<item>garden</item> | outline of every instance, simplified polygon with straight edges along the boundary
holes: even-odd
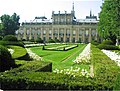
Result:
[[[0,47],[1,57],[3,64],[1,64],[2,69],[0,73],[1,89],[6,90],[41,90],[92,90],[120,90],[120,72],[120,68],[117,63],[117,62],[112,60],[106,55],[99,49],[99,45],[97,46],[94,45],[89,43],[89,44],[61,44],[52,43],[44,45],[30,46],[26,48],[25,48],[23,43],[19,41],[14,38],[11,39],[13,40],[8,40],[11,38],[2,38],[4,39],[0,41],[1,45]],[[119,52],[119,50],[115,50],[115,49],[111,51]],[[69,50],[64,50],[64,49],[68,49]],[[7,36],[10,37],[12,36]]]

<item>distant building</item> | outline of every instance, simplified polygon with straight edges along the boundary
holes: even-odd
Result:
[[[51,19],[47,19],[45,16],[39,17],[35,17],[35,19],[33,21],[29,22],[23,22],[18,31],[17,32],[17,36],[19,40],[29,40],[34,39],[35,41],[38,37],[44,40],[44,42],[46,42],[50,39],[59,40],[61,42],[69,42],[76,43],[74,42],[88,43],[92,41],[93,40],[100,41],[100,39],[98,35],[97,28],[98,21],[96,16],[92,15],[92,13],[90,10],[90,16],[86,16],[86,19],[76,19],[75,15],[74,6],[74,2],[73,4],[71,13],[67,13],[67,11],[66,11],[63,13],[60,12],[56,13],[53,11],[52,12],[52,17]]]

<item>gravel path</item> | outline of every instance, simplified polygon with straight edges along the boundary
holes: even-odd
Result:
[[[94,77],[94,72],[93,65],[90,65],[90,77]]]
[[[119,67],[120,65],[120,55],[117,53],[113,52],[109,50],[102,50],[104,54],[105,53],[111,60],[114,60],[118,65]]]

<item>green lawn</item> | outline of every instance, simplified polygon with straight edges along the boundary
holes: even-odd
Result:
[[[15,59],[23,56],[26,55],[27,52],[25,48],[18,46],[8,46],[8,47],[13,49],[14,51],[12,55],[12,59],[13,57]]]
[[[68,51],[56,51],[42,50],[42,46],[38,47],[35,47],[31,48],[32,51],[44,59],[42,60],[48,62],[52,62],[52,64],[53,70],[57,68],[57,69],[61,69],[70,68],[71,66],[76,67],[80,67],[84,68],[89,69],[89,66],[84,64],[85,65],[78,65],[73,63],[73,59],[74,61],[76,57],[77,56],[81,53],[84,48],[85,48],[86,44],[79,44],[79,46],[75,48]],[[46,46],[47,47],[49,47],[53,45],[48,46],[50,45]],[[55,44],[54,47],[56,46]]]

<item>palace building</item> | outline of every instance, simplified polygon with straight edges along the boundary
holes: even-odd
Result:
[[[16,34],[18,39],[21,40],[30,40],[32,39],[37,40],[35,39],[40,38],[45,42],[47,42],[49,39],[58,40],[61,42],[68,42],[73,43],[77,42],[84,43],[88,43],[92,41],[93,40],[100,41],[100,39],[98,35],[97,29],[98,19],[97,21],[97,16],[92,15],[92,13],[90,10],[90,14],[88,17],[87,15],[85,19],[78,19],[75,17],[74,4],[73,2],[72,11],[69,13],[68,14],[66,10],[64,13],[61,13],[60,11],[57,13],[56,14],[53,10],[51,19],[47,19],[45,16],[41,17],[35,17],[35,19],[33,21],[29,22],[23,22]]]

